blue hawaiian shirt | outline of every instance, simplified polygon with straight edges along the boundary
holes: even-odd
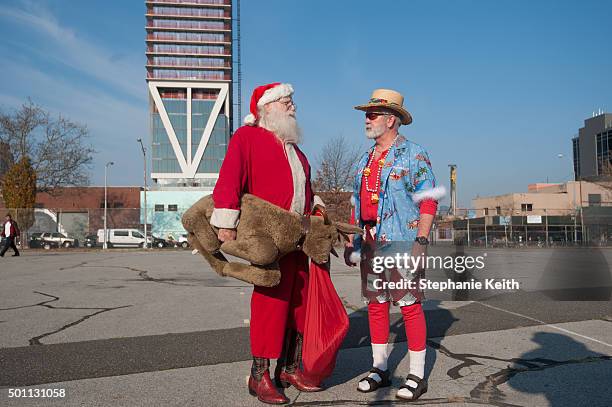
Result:
[[[439,200],[445,193],[444,187],[437,187],[431,164],[427,153],[423,147],[399,135],[386,157],[385,163],[381,173],[376,231],[376,242],[403,241],[411,246],[416,236],[420,216],[419,202],[425,199]],[[355,224],[363,227],[360,217],[360,194],[363,175],[363,171],[367,164],[369,156],[374,150],[373,145],[359,160],[354,184],[353,195],[355,206]],[[360,251],[362,237],[356,234],[354,243],[355,251]]]

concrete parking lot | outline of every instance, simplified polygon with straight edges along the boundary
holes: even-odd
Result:
[[[248,394],[245,383],[250,364],[248,329],[251,286],[236,280],[221,278],[209,269],[200,256],[177,250],[56,251],[23,251],[21,258],[0,258],[0,405],[15,406],[43,405],[96,406],[241,406],[262,405]],[[610,301],[556,301],[537,288],[545,275],[556,268],[555,258],[576,258],[575,252],[544,249],[488,250],[488,276],[516,278],[521,284],[521,290],[487,291],[473,294],[453,291],[428,293],[425,307],[428,326],[427,371],[430,389],[415,405],[570,406],[608,406],[612,404],[612,323]],[[291,387],[287,392],[293,405],[397,405],[394,395],[408,369],[405,338],[398,309],[393,309],[392,324],[394,387],[366,395],[355,391],[357,381],[371,367],[367,315],[360,297],[359,273],[334,259],[332,263],[332,279],[350,317],[350,330],[338,358],[336,371],[325,383],[326,390],[319,393],[300,393]],[[602,249],[580,261],[584,269],[603,268],[609,273],[612,251]],[[64,397],[30,397],[38,389],[64,389]],[[434,272],[427,274],[433,280],[444,280],[445,275]],[[27,397],[9,397],[17,388]]]

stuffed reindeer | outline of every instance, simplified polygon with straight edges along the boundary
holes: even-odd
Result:
[[[337,256],[333,248],[333,243],[341,238],[348,240],[348,234],[361,233],[361,228],[346,223],[330,222],[326,216],[303,216],[283,209],[250,194],[244,194],[241,199],[241,211],[236,240],[220,242],[217,237],[218,229],[210,224],[214,203],[211,195],[202,198],[183,214],[182,223],[188,234],[188,239],[193,248],[203,255],[217,273],[222,276],[230,276],[255,285],[270,287],[276,286],[280,281],[280,272],[278,261],[282,256],[293,251],[301,250],[315,262],[320,264],[328,261],[330,252]],[[251,264],[228,261],[222,252],[249,261]]]

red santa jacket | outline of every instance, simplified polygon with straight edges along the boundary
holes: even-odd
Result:
[[[243,126],[236,131],[230,141],[226,156],[221,167],[218,180],[212,195],[216,209],[210,222],[219,227],[234,227],[238,219],[240,207],[240,197],[245,193],[249,193],[259,197],[284,209],[290,210],[294,193],[292,170],[284,146],[273,133],[261,127],[249,126]],[[304,154],[295,146],[297,156],[303,168],[306,181],[303,187],[305,200],[304,213],[310,213],[313,196],[311,184],[310,164]]]

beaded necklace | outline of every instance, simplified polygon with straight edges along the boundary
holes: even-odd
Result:
[[[375,204],[379,201],[378,193],[380,185],[380,178],[382,169],[385,163],[386,156],[390,150],[388,149],[382,153],[380,158],[377,162],[377,169],[376,182],[374,187],[370,189],[369,182],[369,177],[371,173],[372,169],[371,168],[374,160],[375,152],[373,152],[367,165],[363,172],[365,177],[365,183],[366,191],[372,193],[370,198],[372,203]]]
[[[371,173],[371,168],[373,163],[376,150],[373,151],[365,168],[364,169],[363,173],[365,177],[365,181],[366,191],[372,193],[370,199],[373,205],[379,202],[378,190],[379,192],[381,172],[386,160],[386,156],[387,156],[391,148],[395,143],[397,139],[397,135],[391,144],[388,149],[381,153],[381,156],[377,162],[377,171],[376,182],[374,188],[369,187],[368,179]]]

